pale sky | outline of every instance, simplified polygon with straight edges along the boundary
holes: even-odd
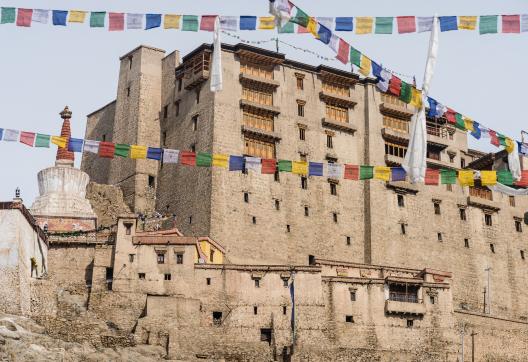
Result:
[[[59,134],[61,121],[58,114],[67,104],[73,112],[72,123],[73,136],[83,138],[87,114],[114,99],[116,94],[119,57],[140,44],[152,45],[170,52],[176,48],[184,55],[204,42],[212,42],[212,34],[205,32],[194,33],[160,29],[110,32],[106,29],[92,29],[86,24],[69,24],[63,27],[33,23],[31,28],[16,27],[12,24],[0,25],[0,128],[11,128],[49,134]],[[528,57],[528,33],[479,36],[478,31],[459,31],[440,33],[439,58],[429,94],[444,104],[503,134],[520,140],[520,130],[528,128],[526,113],[528,74],[525,68]],[[528,13],[528,2],[524,0],[449,0],[435,1],[413,0],[385,0],[363,1],[327,0],[323,1],[295,0],[296,4],[312,16],[387,16],[410,15],[422,16],[441,15],[484,15]],[[2,6],[67,10],[108,11],[139,13],[166,13],[196,15],[267,15],[268,0],[150,0],[78,1],[5,0]],[[415,75],[420,85],[424,70],[429,34],[358,35],[340,31],[340,36],[377,62],[403,74]],[[0,163],[2,171],[0,181],[0,201],[12,200],[16,186],[20,186],[25,204],[29,207],[38,193],[37,172],[53,164],[56,148],[36,149],[20,144],[0,141]],[[282,40],[332,58],[333,54],[328,47],[306,34],[280,34]],[[316,65],[322,62],[312,55],[282,45],[280,49],[289,58]],[[246,40],[264,40],[276,36],[274,31],[243,31],[238,34]],[[470,143],[473,148],[489,150],[488,139]],[[234,39],[223,37],[222,42],[235,43]],[[274,50],[274,42],[262,47]],[[327,62],[330,66],[343,67],[336,62]]]

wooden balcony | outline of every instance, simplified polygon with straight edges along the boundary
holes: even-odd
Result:
[[[426,311],[424,303],[412,302],[394,300],[386,300],[385,307],[385,312],[388,314],[418,315],[417,316],[425,315]]]
[[[210,50],[205,50],[200,53],[196,55],[192,58],[186,61],[183,65],[183,72],[184,88],[189,91],[208,79],[210,74],[210,62],[211,54]]]
[[[280,83],[276,80],[265,77],[262,77],[251,74],[244,73],[240,73],[239,77],[240,83],[246,86],[268,90],[274,90],[279,87]]]
[[[354,98],[343,95],[332,93],[326,90],[324,90],[319,93],[320,99],[324,102],[335,104],[339,106],[350,108],[353,108],[357,103],[357,102]]]
[[[328,128],[353,134],[358,130],[355,126],[348,122],[344,122],[331,119],[327,118],[322,118],[322,126]]]

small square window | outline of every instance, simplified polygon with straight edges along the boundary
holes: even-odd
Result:
[[[398,206],[400,207],[404,207],[405,205],[404,196],[400,194],[397,195]]]
[[[141,280],[145,280],[146,275],[144,274],[146,273],[138,273],[138,278]]]
[[[516,205],[515,200],[515,196],[509,196],[509,202],[510,206],[515,207]]]
[[[490,214],[486,214],[484,215],[485,217],[485,225],[488,226],[492,226],[492,215]]]
[[[257,224],[257,220],[255,216],[252,217],[252,222],[253,224]]]
[[[255,278],[254,281],[255,288],[260,288],[260,280],[259,278]]]
[[[305,216],[309,216],[309,207],[305,206],[304,209],[304,214]]]
[[[307,140],[306,139],[306,132],[305,128],[300,127],[299,130],[299,139],[303,141]]]
[[[304,117],[304,109],[305,103],[300,101],[297,101],[298,105],[298,116],[303,117]]]
[[[330,184],[330,191],[331,195],[336,196],[337,196],[337,184],[336,184],[332,182]]]
[[[351,237],[350,236],[346,236],[346,245],[351,245]]]
[[[466,209],[464,208],[460,208],[459,211],[460,215],[460,219],[463,221],[467,221]]]
[[[258,308],[259,307],[255,306],[254,305],[253,310],[254,315],[257,315],[258,313]]]
[[[435,303],[435,297],[433,296],[428,297],[430,298],[430,303],[434,305]]]
[[[333,136],[329,135],[327,135],[327,148],[328,148],[332,149],[333,147]]]
[[[135,254],[129,254],[129,261],[130,263],[134,262]]]
[[[222,312],[216,311],[215,310],[212,314],[213,320],[213,324],[216,325],[221,325],[222,323]]]
[[[410,319],[408,319],[407,322],[407,326],[408,328],[412,328],[414,324],[414,320]]]
[[[289,286],[289,279],[285,278],[283,278],[283,286],[286,288],[290,287]]]
[[[346,323],[354,323],[354,319],[353,316],[349,315],[346,315],[345,320]]]
[[[262,328],[261,331],[261,336],[260,340],[263,342],[267,342],[270,346],[271,345],[272,339],[273,330],[269,328]]]
[[[314,255],[308,255],[308,259],[309,265],[315,265],[316,263],[316,259]]]
[[[464,247],[466,248],[470,248],[469,239],[465,238],[464,241]]]
[[[286,227],[288,234],[291,230],[291,228],[289,224],[287,225],[286,226]]]
[[[305,176],[301,177],[301,188],[305,190],[308,189],[308,181],[307,177],[303,177]]]
[[[179,264],[183,264],[183,254],[181,253],[177,253],[176,256],[176,263]]]
[[[494,244],[490,243],[490,250],[492,253],[496,253],[495,252]]]
[[[350,297],[351,301],[356,301],[356,291],[350,291]]]
[[[164,274],[164,280],[166,281],[170,281],[171,279],[171,274]]]
[[[160,264],[164,264],[165,262],[165,253],[157,253],[157,263]]]
[[[401,234],[404,235],[406,235],[406,224],[402,223],[400,225],[401,230]]]
[[[211,278],[206,278],[206,285],[211,285]]]
[[[520,255],[522,260],[525,260],[525,255],[524,250],[520,250]]]
[[[126,231],[126,235],[131,235],[132,228],[133,224],[131,223],[124,223],[125,231]]]
[[[276,210],[280,210],[280,202],[279,200],[275,200],[275,208]]]
[[[442,243],[443,239],[442,233],[437,233],[437,238],[440,243],[441,241]]]
[[[337,213],[333,212],[335,213],[332,213],[332,217],[335,224],[336,223],[338,222],[338,217]]]
[[[245,203],[249,203],[249,194],[248,192],[244,192],[243,197],[244,197],[244,201]]]
[[[435,215],[439,215],[441,214],[440,203],[436,203],[435,201],[434,205],[434,209]]]
[[[515,228],[517,232],[522,232],[522,224],[520,220],[515,220]]]

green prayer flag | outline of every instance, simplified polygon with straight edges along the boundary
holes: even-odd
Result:
[[[281,33],[294,33],[294,23],[290,21],[291,22],[289,22],[281,28],[279,28],[278,32]]]
[[[212,154],[203,152],[199,152],[196,157],[196,166],[203,167],[211,167],[212,165]]]
[[[412,98],[412,86],[404,81],[402,81],[401,85],[401,89],[399,99],[406,103],[410,103],[410,102]]]
[[[2,24],[11,23],[15,23],[16,13],[16,9],[13,7],[2,7],[1,10],[2,10],[0,22]]]
[[[359,67],[361,66],[361,52],[351,46],[350,49],[350,62],[355,65]]]
[[[505,146],[506,148],[507,144],[506,142],[506,138],[505,136],[501,134],[497,134],[499,141],[499,142],[501,146]]]
[[[116,144],[115,147],[114,155],[117,156],[124,157],[128,157],[129,153],[130,145],[126,144]]]
[[[455,127],[461,130],[466,131],[465,123],[461,114],[457,113],[455,115],[455,121],[456,119],[455,126]]]
[[[105,25],[105,20],[106,12],[91,12],[90,17],[90,27],[104,27]]]
[[[373,178],[374,174],[374,167],[372,166],[360,166],[360,174],[359,176],[360,180],[371,179]]]
[[[38,134],[37,134],[35,142],[35,147],[44,147],[49,148],[50,146],[50,135]]]
[[[279,160],[278,163],[278,170],[281,172],[292,172],[292,162],[288,160]]]
[[[307,14],[300,9],[298,8],[295,16],[291,18],[290,17],[290,21],[304,27],[307,27],[309,20],[309,18]]]
[[[500,170],[502,171],[497,171],[497,182],[502,184],[511,186],[514,182],[513,177],[510,171],[504,170]]]
[[[440,172],[441,180],[441,184],[456,184],[457,180],[457,174],[456,170],[441,170]]]
[[[498,17],[497,15],[493,15],[491,16],[480,16],[479,27],[479,33],[482,34],[493,34],[498,32]]]
[[[182,31],[198,31],[199,26],[198,17],[199,16],[191,15],[183,15],[182,19],[183,19],[182,27]]]
[[[376,17],[375,24],[375,33],[378,34],[392,34],[393,28],[393,17]]]

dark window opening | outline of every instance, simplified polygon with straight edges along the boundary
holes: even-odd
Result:
[[[296,80],[297,88],[298,90],[302,90],[304,89],[304,85],[303,78],[301,77],[297,77]]]
[[[200,90],[196,90],[196,104],[199,104],[200,102]]]
[[[111,291],[112,290],[113,278],[113,268],[109,267],[106,267],[106,278],[107,290]]]
[[[412,328],[414,323],[415,322],[411,319],[408,319],[407,322],[407,326],[408,328]]]
[[[440,203],[434,203],[434,209],[435,215],[439,215],[441,214]]]
[[[469,239],[465,238],[464,241],[464,247],[466,248],[470,248]]]
[[[440,243],[441,241],[442,243],[443,239],[442,233],[437,233],[437,238]]]
[[[163,117],[165,120],[168,116],[168,105],[165,105],[163,108]]]
[[[268,328],[262,328],[261,331],[261,335],[260,339],[262,342],[266,342],[270,345],[271,345],[272,337],[272,330]]]
[[[222,324],[222,312],[217,311],[213,311],[212,315],[213,319],[213,324],[217,326]]]
[[[521,221],[517,220],[515,220],[515,228],[517,232],[522,232],[522,225]]]
[[[516,205],[515,200],[515,196],[509,196],[509,202],[510,206],[515,207]]]
[[[434,296],[430,296],[430,303],[434,305],[435,303],[435,297]]]
[[[330,191],[331,195],[336,196],[337,196],[337,184],[333,183],[330,183]]]
[[[190,147],[192,153],[193,151],[193,153],[196,152],[196,144],[192,144]]]
[[[291,228],[289,224],[287,225],[286,226],[286,227],[288,234],[291,230]]]
[[[180,110],[180,101],[176,101],[178,102],[175,102],[175,116],[179,116]]]
[[[171,279],[171,274],[164,274],[164,280],[166,281],[170,281]]]
[[[176,264],[183,264],[183,254],[181,253],[177,253],[176,256]]]
[[[255,288],[260,288],[260,280],[259,278],[255,278],[254,281]]]
[[[484,215],[485,217],[485,225],[488,226],[492,226],[492,215],[490,214],[486,214]]]
[[[298,116],[303,117],[304,117],[304,103],[299,103],[298,101]]]
[[[461,167],[462,169],[466,167],[466,163],[464,158],[461,158]]]
[[[520,255],[522,260],[525,260],[525,254],[523,250],[520,250]]]
[[[450,163],[454,163],[455,156],[453,155],[449,155],[449,159]]]
[[[351,238],[352,237],[348,236],[346,238],[346,243],[347,245],[351,245]]]
[[[286,289],[289,285],[289,279],[285,278],[283,278],[283,285]]]
[[[401,223],[400,225],[401,229],[401,233],[402,235],[406,235],[406,224]]]
[[[138,278],[141,280],[145,280],[145,278],[146,274],[144,273],[138,273]]]
[[[196,115],[192,117],[192,127],[193,131],[196,131],[197,130],[198,122],[198,115]]]
[[[490,251],[493,253],[495,253],[494,243],[493,245],[491,242],[490,247]]]
[[[299,139],[303,141],[305,141],[305,130],[306,132],[305,128],[299,128]]]
[[[134,262],[134,260],[135,254],[129,254],[129,262],[132,262],[130,263]]]
[[[303,189],[307,189],[308,187],[308,181],[307,177],[301,177],[301,188]]]
[[[124,223],[124,226],[126,230],[126,235],[131,235],[132,227],[133,224],[131,223]]]
[[[130,87],[127,87],[127,97],[131,96],[130,95]]]
[[[304,214],[305,216],[309,216],[309,209],[306,205],[304,208]]]
[[[166,146],[167,138],[167,132],[165,131],[163,131],[162,136],[162,145],[165,146]]]
[[[308,261],[309,265],[314,265],[316,264],[316,260],[314,255],[309,255],[308,257]]]
[[[182,78],[178,78],[177,83],[178,81],[178,92],[181,92],[182,88]]]
[[[453,191],[452,184],[446,184],[446,190],[450,192],[451,192]]]
[[[356,301],[356,291],[350,291],[350,300],[352,301]]]
[[[389,300],[394,301],[410,303],[418,303],[418,294],[419,286],[415,285],[403,284],[389,284]]]
[[[134,56],[130,56],[128,57],[129,63],[129,69],[132,69],[133,57]]]
[[[192,224],[192,216],[189,216],[188,220],[189,224]]]
[[[276,210],[280,210],[280,202],[279,200],[275,200],[275,208]]]
[[[254,305],[253,310],[254,315],[257,315],[258,313],[258,308],[259,307],[255,306]]]
[[[252,223],[255,224],[257,223],[256,217],[254,215],[252,218]]]
[[[338,222],[338,217],[337,213],[333,212],[335,213],[332,213],[332,217],[335,224],[336,223]]]
[[[405,206],[404,197],[403,195],[399,194],[397,196],[398,205],[399,207],[403,207]]]
[[[214,257],[215,251],[211,249],[210,251],[209,260],[212,264],[214,261]]]
[[[327,135],[327,148],[328,148],[332,149],[333,147],[333,137],[331,135]]]
[[[164,264],[165,262],[165,253],[157,253],[157,264]]]
[[[151,175],[149,175],[148,178],[148,186],[152,188],[156,187],[155,186],[155,177]]]
[[[278,170],[276,170],[274,174],[274,181],[276,182],[280,182],[280,175]]]
[[[106,134],[103,134],[102,136],[102,140],[103,142],[106,141]]]
[[[244,201],[245,203],[249,203],[249,194],[248,192],[244,192]]]
[[[466,213],[466,209],[462,208],[459,209],[460,214],[460,218],[462,221],[466,221],[467,219]]]
[[[286,315],[287,313],[287,308],[288,307],[284,306],[282,307],[283,315]]]
[[[345,320],[346,323],[354,323],[354,319],[353,316],[349,315],[346,315]]]
[[[211,278],[206,278],[206,285],[211,285]]]

